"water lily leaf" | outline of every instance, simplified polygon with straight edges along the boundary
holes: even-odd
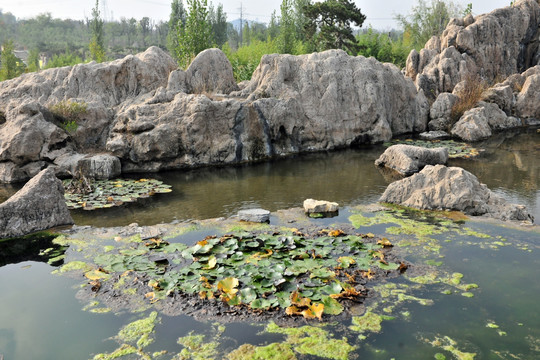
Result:
[[[342,313],[344,309],[342,305],[336,300],[333,298],[329,296],[323,296],[321,300],[323,305],[324,305],[324,313],[330,315],[338,315]]]
[[[400,266],[400,264],[392,263],[385,263],[381,261],[377,261],[377,266],[383,270],[397,270]]]
[[[209,270],[207,269],[212,269],[216,266],[217,262],[217,260],[215,256],[213,255],[209,258],[208,262],[208,266],[205,268],[202,269]]]
[[[222,291],[223,293],[223,299],[224,301],[228,301],[235,297],[238,291],[239,290],[235,288],[239,286],[239,281],[237,278],[229,277],[218,282],[217,285],[218,290]]]
[[[248,304],[254,301],[257,297],[257,293],[251,288],[245,288],[241,290],[240,291],[240,295],[242,302],[243,303]]]
[[[272,305],[272,301],[271,301],[267,299],[258,298],[251,302],[250,307],[253,309],[269,309]]]
[[[353,257],[347,256],[343,256],[338,258],[338,261],[342,269],[346,269],[350,267],[351,265],[356,263],[356,262]]]
[[[341,293],[342,289],[343,289],[341,285],[340,284],[336,282],[333,282],[329,284],[320,290],[328,295],[338,294]]]
[[[324,268],[320,268],[312,271],[310,275],[310,278],[318,278],[325,279],[333,277],[335,277],[336,273],[330,270],[331,269]]]

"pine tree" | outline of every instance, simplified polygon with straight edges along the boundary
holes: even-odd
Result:
[[[305,15],[309,20],[305,27],[307,38],[314,41],[317,45],[318,50],[335,49],[342,49],[347,51],[351,54],[357,55],[359,47],[358,42],[352,31],[351,24],[353,23],[360,28],[366,18],[351,0],[325,0],[327,1],[304,5]]]

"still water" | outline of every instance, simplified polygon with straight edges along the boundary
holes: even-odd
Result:
[[[465,282],[479,285],[471,298],[455,293],[448,295],[442,293],[440,284],[429,284],[410,290],[414,297],[433,300],[429,307],[414,301],[400,302],[392,312],[393,320],[383,321],[380,333],[367,333],[364,340],[347,330],[348,323],[328,328],[338,338],[344,337],[357,348],[349,354],[351,358],[380,359],[433,359],[437,354],[448,359],[464,357],[463,353],[476,353],[475,359],[540,359],[540,282],[539,233],[515,230],[495,225],[469,222],[464,226],[492,236],[491,240],[469,235],[438,235],[432,237],[440,248],[438,252],[426,254],[403,247],[403,256],[414,264],[438,260],[440,272],[461,273]],[[155,196],[119,209],[108,209],[97,212],[75,211],[73,216],[77,225],[118,226],[136,222],[141,225],[230,216],[243,208],[261,207],[272,211],[301,205],[309,197],[339,202],[344,209],[332,223],[345,222],[355,206],[376,202],[389,182],[372,163],[385,148],[372,148],[305,155],[247,166],[172,172],[150,175],[172,185],[174,192]],[[10,253],[0,259],[0,359],[91,359],[95,354],[114,351],[119,345],[112,339],[123,326],[149,314],[113,313],[98,314],[83,310],[86,304],[75,298],[81,280],[50,274],[56,267],[39,261],[38,253],[51,244],[34,244],[16,251],[17,244],[3,243],[0,255]],[[460,166],[472,172],[491,189],[513,202],[526,205],[536,219],[540,221],[540,134],[532,129],[518,134],[508,133],[477,146],[485,150],[477,159],[451,160],[449,165]],[[183,349],[176,339],[191,332],[215,336],[215,325],[184,316],[172,317],[161,315],[150,352],[168,349],[169,354],[154,358],[169,359]],[[282,335],[263,333],[261,325],[227,324],[223,334],[218,358],[245,343],[262,345],[284,340]],[[4,186],[0,191],[0,202],[17,190],[18,186]],[[392,280],[393,286],[413,288],[405,277]],[[408,235],[387,235],[393,242],[408,241]],[[367,231],[384,233],[388,225],[378,225]],[[508,241],[508,246],[492,246],[493,239]],[[297,358],[317,358],[296,353]]]

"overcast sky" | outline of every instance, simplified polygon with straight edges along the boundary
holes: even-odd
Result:
[[[56,18],[84,19],[91,16],[91,10],[95,4],[95,0],[0,0],[0,9],[4,12],[10,12],[20,19],[33,17],[39,14],[50,12]],[[155,20],[168,20],[170,9],[171,0],[100,0],[100,9],[107,19],[134,18],[138,19],[147,16]],[[370,24],[377,29],[389,29],[397,26],[393,19],[396,14],[408,14],[413,6],[417,4],[417,0],[356,0],[355,2],[367,19],[364,24],[364,28]],[[276,10],[279,15],[279,6],[283,0],[213,0],[214,6],[222,2],[229,21],[234,20],[240,17],[240,8],[243,8],[244,18],[265,22],[269,21],[271,13]],[[473,3],[473,14],[478,15],[510,4],[510,0],[454,0],[454,3],[458,3],[464,6],[469,3]],[[103,5],[106,5],[106,12],[103,11]]]

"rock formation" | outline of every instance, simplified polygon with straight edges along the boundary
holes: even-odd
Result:
[[[375,165],[380,166],[385,166],[392,169],[405,176],[411,175],[419,171],[427,165],[447,164],[449,156],[448,149],[444,147],[430,149],[422,147],[402,144],[390,146],[375,162]]]
[[[122,172],[174,169],[204,165],[246,162],[295,153],[332,149],[390,140],[395,135],[425,130],[429,108],[422,91],[418,92],[410,79],[404,77],[395,66],[360,57],[352,57],[341,51],[335,50],[303,56],[279,55],[264,56],[251,81],[239,87],[235,84],[230,63],[219,49],[210,49],[201,53],[185,71],[177,70],[172,58],[158,48],[152,47],[142,54],[103,64],[92,63],[43,71],[0,83],[0,182],[23,181],[46,167],[53,166],[60,177],[82,168],[87,153],[108,155],[114,170],[119,159]],[[66,132],[50,107],[62,101],[86,102],[87,108],[74,133]],[[116,170],[106,173],[116,174]]]
[[[508,7],[495,10],[491,13],[473,17],[469,15],[464,19],[452,19],[441,36],[431,38],[420,52],[412,51],[408,58],[405,72],[426,95],[432,104],[430,112],[429,130],[440,130],[450,132],[455,136],[467,141],[478,141],[490,136],[492,132],[538,122],[540,112],[537,99],[540,86],[537,66],[540,62],[540,4],[533,0],[521,0]],[[481,83],[489,87],[478,100],[483,100],[472,107],[458,120],[452,112],[452,108],[459,98],[471,97],[462,91],[466,82]],[[496,112],[493,107],[488,108],[487,103],[498,106],[495,123],[485,121]]]
[[[19,191],[6,201],[0,205],[0,238],[16,237],[62,225],[68,225],[73,224],[73,220],[66,205],[64,198],[64,189],[61,181],[57,179],[51,167],[42,171],[34,177]]]
[[[391,183],[387,188],[380,199],[381,202],[392,203],[425,210],[456,210],[472,216],[483,215],[503,220],[518,220],[533,221],[532,215],[528,214],[524,206],[512,204],[508,204],[505,200],[487,188],[486,184],[481,184],[474,175],[461,168],[455,167],[448,167],[441,165],[432,166],[428,165],[420,172],[402,180]]]
[[[491,84],[495,79],[506,78],[513,74],[520,73],[539,63],[540,57],[539,40],[540,6],[536,0],[518,0],[511,6],[494,10],[490,13],[475,17],[469,16],[465,19],[452,19],[441,36],[432,38],[420,52],[412,51],[407,61],[406,74],[415,80],[417,86],[422,89],[426,95],[434,100],[440,92],[451,92],[456,85],[468,76],[478,74]]]

